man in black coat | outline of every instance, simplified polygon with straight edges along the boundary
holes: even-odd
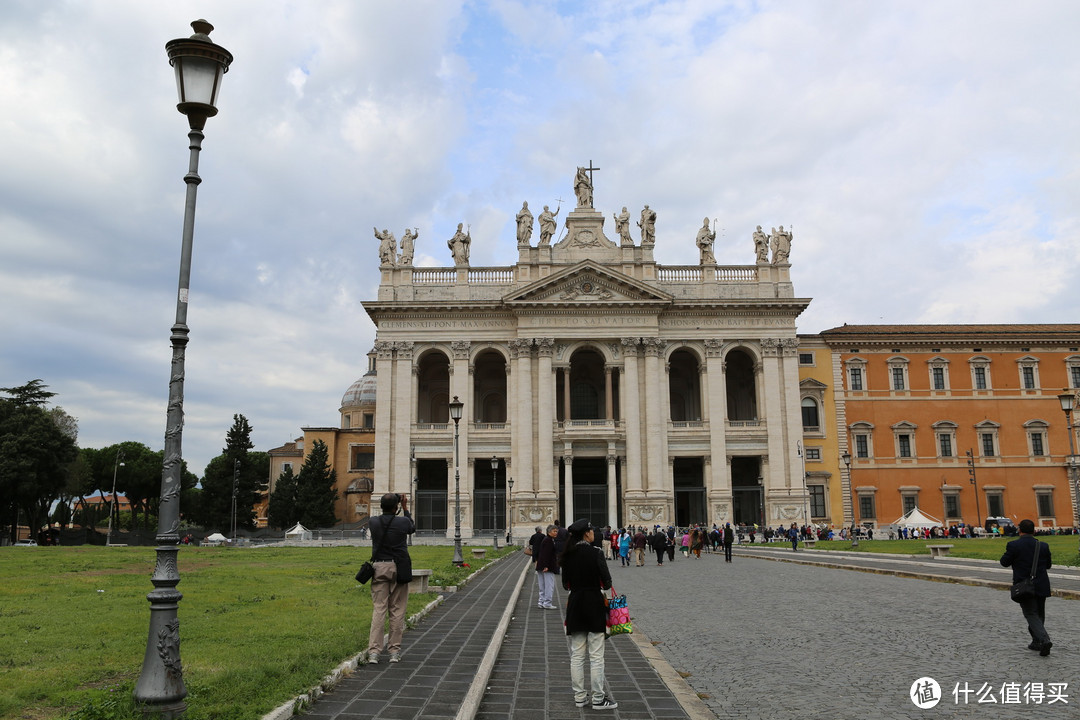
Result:
[[[1005,552],[1000,560],[1001,566],[1012,567],[1014,583],[1029,578],[1035,565],[1034,582],[1035,595],[1022,599],[1019,603],[1030,633],[1032,641],[1027,648],[1039,651],[1041,656],[1048,656],[1053,645],[1044,627],[1045,617],[1045,602],[1051,591],[1047,570],[1052,566],[1050,547],[1045,543],[1037,540],[1034,536],[1034,522],[1029,519],[1023,519],[1019,524],[1020,537],[1008,543]]]
[[[734,532],[730,522],[725,524],[722,535],[722,543],[724,548],[725,558],[725,562],[732,562],[732,545],[734,541]]]
[[[372,615],[367,654],[368,664],[378,664],[384,640],[384,624],[389,617],[389,636],[386,640],[391,663],[399,663],[411,577],[411,561],[407,545],[407,536],[415,532],[415,526],[408,508],[405,496],[387,492],[380,500],[382,515],[368,519],[373,549],[372,562],[375,568],[375,574],[371,581]],[[410,577],[403,577],[400,573],[408,573]]]

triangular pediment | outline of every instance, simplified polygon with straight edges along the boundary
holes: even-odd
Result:
[[[805,390],[826,390],[829,386],[813,378],[807,378],[800,381],[800,387]]]
[[[515,305],[544,304],[658,304],[665,305],[672,302],[673,296],[620,272],[592,261],[587,260],[554,273],[504,297],[504,303]]]

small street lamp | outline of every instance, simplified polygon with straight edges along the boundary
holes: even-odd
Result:
[[[146,715],[171,720],[184,714],[187,691],[183,681],[177,608],[183,595],[175,589],[180,580],[177,559],[179,548],[179,508],[182,468],[183,389],[185,373],[185,351],[188,340],[187,316],[197,188],[201,180],[197,172],[205,119],[217,115],[216,102],[222,79],[233,59],[232,53],[208,39],[213,26],[203,19],[190,23],[195,32],[191,37],[172,40],[165,45],[170,65],[174,67],[178,93],[177,110],[187,116],[189,124],[189,169],[183,180],[187,184],[175,322],[172,328],[171,341],[173,350],[159,511],[155,570],[151,579],[155,589],[148,594],[151,614],[144,662],[133,693],[135,701]]]
[[[461,545],[460,520],[460,483],[458,450],[459,434],[459,422],[462,418],[464,403],[458,400],[458,396],[454,396],[453,401],[449,403],[449,413],[454,422],[454,455],[455,477],[455,523],[453,564],[460,566],[464,564]]]
[[[969,448],[966,452],[969,476],[969,481],[973,486],[974,490],[977,515],[978,526],[982,526],[981,513],[979,501],[977,482],[976,469],[974,459],[973,450]],[[972,529],[972,537],[974,537],[974,529]]]
[[[498,457],[493,455],[490,461],[490,463],[493,475],[493,493],[492,497],[493,501],[497,494],[497,474],[499,463]],[[498,524],[493,521],[497,519],[496,510],[492,505],[493,529],[493,544],[495,549],[498,549],[498,529],[494,526]]]
[[[114,474],[112,486],[112,491],[110,505],[110,512],[106,546],[111,546],[111,540],[113,528],[113,518],[116,513],[116,487],[118,467],[125,465],[121,460],[123,457],[123,448],[118,448],[114,468]]]
[[[1071,417],[1075,405],[1076,397],[1070,393],[1062,393],[1058,397],[1062,409],[1066,416],[1070,453],[1067,459],[1067,469],[1069,480],[1074,492],[1074,526],[1080,529],[1080,457],[1076,453],[1073,425]]]
[[[852,505],[851,540],[851,548],[859,548],[856,517],[857,509],[857,501],[855,487],[852,481],[851,468],[851,463],[852,457],[849,451],[845,451],[841,457],[846,467],[848,475],[849,485],[851,489]]]
[[[507,482],[508,486],[508,494],[507,492],[509,510],[507,524],[507,544],[508,546],[513,544],[512,530],[513,516],[513,498],[512,493],[514,482],[512,477],[509,477]]]
[[[413,503],[413,509],[418,511],[418,509],[415,503],[416,495],[416,490],[418,483],[418,479],[416,471],[416,463],[415,448],[412,448],[410,452],[410,466],[411,470],[413,495],[412,499]],[[407,542],[410,547],[413,543],[413,533],[407,534]],[[414,521],[414,529],[416,526],[415,519]],[[419,514],[417,511],[417,517]]]
[[[234,467],[232,491],[232,538],[234,545],[236,541],[237,523],[237,505],[238,489],[240,473],[240,459],[234,459]]]

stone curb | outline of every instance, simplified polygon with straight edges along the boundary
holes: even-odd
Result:
[[[1008,582],[968,577],[960,577],[923,572],[858,566],[832,560],[806,559],[782,556],[773,556],[773,551],[765,550],[748,553],[744,551],[740,555],[774,561],[850,570],[883,575],[891,575],[899,577],[973,586],[1008,591],[1012,585]],[[1065,589],[1054,589],[1051,596],[1080,601],[1080,591]],[[901,557],[922,557],[918,556],[902,555]],[[803,552],[827,552],[809,550]],[[880,554],[887,558],[889,554]]]
[[[658,648],[645,634],[635,627],[630,637],[641,653],[654,669],[682,707],[691,720],[715,720],[716,716],[701,699],[697,693],[666,659]]]
[[[473,681],[457,714],[455,720],[473,720],[477,713],[508,628],[510,623],[527,574],[531,569],[529,563],[524,563],[515,588],[489,643]],[[490,563],[486,568],[495,563]]]
[[[360,652],[343,662],[328,674],[319,684],[293,699],[284,703],[262,717],[261,720],[287,720],[306,708],[324,694],[334,688],[342,679],[355,671],[366,653]],[[418,612],[406,619],[406,628],[413,626],[446,600],[440,595]],[[509,553],[479,568],[464,579],[460,586],[454,586],[456,591],[489,568],[509,557],[513,557],[515,553]],[[506,627],[502,627],[503,634]]]

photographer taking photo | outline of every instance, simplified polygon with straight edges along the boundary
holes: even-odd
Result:
[[[381,499],[382,516],[369,518],[369,527],[373,549],[372,560],[375,570],[370,586],[373,605],[367,659],[369,664],[378,664],[385,636],[384,624],[389,616],[389,636],[387,644],[390,663],[399,662],[410,583],[412,577],[411,558],[408,552],[407,540],[409,535],[415,532],[415,526],[407,506],[406,496],[388,492]]]

